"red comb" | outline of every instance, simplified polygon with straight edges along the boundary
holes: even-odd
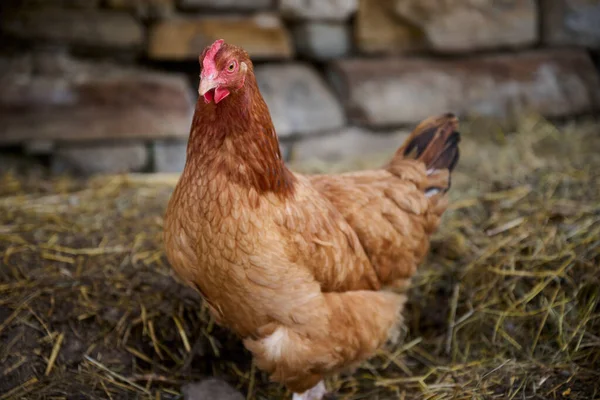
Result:
[[[223,38],[214,42],[210,47],[205,56],[203,60],[203,74],[209,75],[216,71],[215,57],[217,53],[220,49],[224,42]]]

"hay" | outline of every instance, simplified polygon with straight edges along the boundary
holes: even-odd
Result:
[[[432,244],[431,255],[415,277],[406,314],[406,330],[403,344],[381,353],[352,375],[332,378],[327,382],[339,398],[350,399],[591,399],[600,397],[600,269],[600,136],[595,123],[580,123],[558,129],[538,118],[530,117],[522,122],[519,134],[484,137],[475,129],[466,129],[462,146],[462,161],[454,179],[453,204]],[[173,185],[173,176],[126,176],[95,178],[88,181],[60,178],[44,181],[7,174],[0,178],[0,392],[0,399],[83,398],[99,399],[146,398],[179,399],[181,385],[208,375],[225,378],[252,399],[281,398],[285,391],[255,369],[239,341],[211,322],[196,293],[178,284],[172,276],[161,247],[162,216]],[[378,159],[331,167],[338,170],[367,166]],[[323,166],[303,165],[298,169],[318,171]]]

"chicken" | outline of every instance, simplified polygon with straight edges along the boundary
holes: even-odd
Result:
[[[335,175],[305,176],[291,172],[283,162],[276,133],[267,107],[258,89],[251,60],[244,50],[219,40],[205,49],[200,58],[201,67],[199,94],[189,138],[185,168],[173,193],[165,215],[164,236],[167,257],[178,276],[187,284],[199,291],[216,322],[238,334],[254,357],[256,365],[292,391],[296,399],[319,399],[326,393],[322,378],[357,365],[371,356],[398,332],[406,296],[403,291],[428,249],[430,236],[436,229],[447,204],[446,193],[450,186],[450,173],[458,161],[458,121],[452,114],[427,119],[418,126],[388,164],[377,170]]]

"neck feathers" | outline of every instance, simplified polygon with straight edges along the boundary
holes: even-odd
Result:
[[[226,174],[229,181],[254,189],[259,193],[271,192],[283,197],[293,196],[295,178],[285,165],[281,155],[279,144],[267,106],[260,94],[253,74],[249,74],[243,87],[218,104],[212,102],[207,104],[201,97],[197,102],[189,140],[186,168],[194,168],[203,174],[209,171]]]

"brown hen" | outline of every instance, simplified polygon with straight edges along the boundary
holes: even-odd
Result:
[[[259,91],[248,54],[240,48],[217,41],[199,56],[202,67],[199,94],[188,145],[186,165],[166,211],[164,237],[168,259],[179,276],[202,294],[216,322],[234,331],[253,354],[258,367],[270,373],[273,380],[283,383],[300,399],[319,399],[326,393],[322,378],[357,364],[371,356],[397,332],[405,299],[402,291],[428,250],[430,236],[435,230],[446,207],[446,192],[450,186],[450,173],[458,161],[457,119],[449,114],[423,121],[386,166],[376,170],[336,175],[305,176],[291,172],[284,164],[268,109]]]

